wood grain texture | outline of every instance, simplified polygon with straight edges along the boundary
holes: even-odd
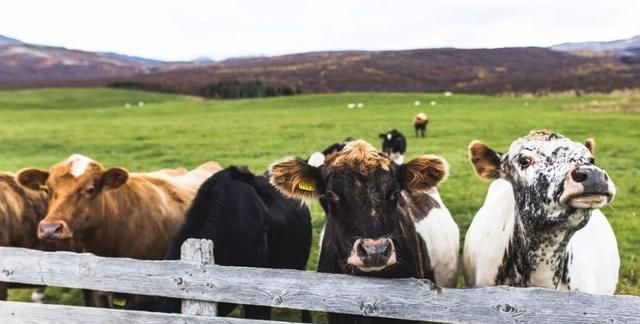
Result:
[[[214,264],[214,254],[213,243],[211,240],[201,239],[188,239],[181,247],[181,261],[190,262],[202,266]],[[217,304],[213,302],[201,301],[184,299],[182,301],[181,314],[196,315],[217,316]]]
[[[285,322],[241,319],[173,314],[141,312],[87,307],[82,307],[12,302],[0,302],[0,323],[7,324],[48,324],[52,323],[75,324],[166,324],[279,324],[288,324]]]
[[[202,265],[181,261],[145,261],[117,258],[104,258],[91,255],[62,252],[49,253],[15,248],[0,248],[0,281],[14,282],[164,296],[185,299],[258,305],[414,320],[453,323],[640,323],[640,298],[628,296],[597,296],[576,292],[559,292],[547,289],[502,287],[463,289],[439,289],[426,280],[406,279],[382,279],[288,270],[232,267],[213,265]]]

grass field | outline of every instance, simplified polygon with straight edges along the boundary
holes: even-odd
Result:
[[[46,168],[74,153],[86,154],[108,166],[121,166],[136,171],[178,166],[193,167],[207,160],[215,160],[224,165],[245,165],[255,172],[262,172],[274,161],[288,155],[306,156],[348,136],[365,139],[379,147],[378,133],[396,128],[408,136],[407,160],[422,153],[442,154],[451,164],[451,176],[439,189],[464,235],[472,217],[483,201],[488,183],[475,177],[467,160],[467,146],[472,139],[482,139],[496,149],[506,150],[511,141],[533,129],[547,128],[557,131],[577,141],[593,136],[598,144],[596,155],[598,164],[607,169],[618,189],[618,194],[612,205],[604,209],[617,235],[622,261],[618,293],[640,295],[640,151],[636,145],[640,139],[640,116],[635,109],[617,109],[615,104],[623,96],[592,96],[588,97],[556,96],[537,98],[504,98],[469,95],[444,96],[436,94],[352,93],[329,95],[311,95],[265,99],[228,101],[208,101],[192,97],[106,89],[59,89],[55,90],[13,91],[0,92],[0,170],[14,171],[29,166]],[[420,110],[430,115],[428,138],[414,139],[411,119]],[[78,293],[67,289],[49,290],[51,302],[79,303]],[[314,204],[314,240],[317,241],[323,217],[319,207]],[[640,106],[638,98],[625,95],[625,105]],[[317,252],[315,243],[308,269],[315,269]],[[349,102],[364,102],[363,109],[346,109]],[[26,299],[26,292],[12,291],[11,299]],[[414,107],[416,99],[426,103],[434,100],[438,105]],[[137,106],[139,101],[145,101],[144,107]],[[127,102],[133,105],[125,109]]]

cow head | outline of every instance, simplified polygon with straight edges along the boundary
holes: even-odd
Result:
[[[27,169],[20,171],[17,177],[19,183],[27,188],[44,191],[48,194],[49,208],[46,217],[39,223],[38,232],[38,237],[45,240],[68,239],[74,237],[74,234],[92,227],[92,212],[96,205],[95,201],[100,198],[102,192],[119,188],[128,181],[128,174],[126,170],[119,168],[104,169],[102,165],[82,155],[74,154],[67,159],[54,165],[49,171],[34,169]]]
[[[496,152],[479,141],[473,141],[469,147],[470,160],[477,174],[481,177],[488,179],[503,178],[511,182],[517,206],[522,215],[528,216],[522,221],[534,228],[557,225],[570,225],[587,224],[580,216],[589,214],[579,212],[601,207],[612,201],[616,191],[614,184],[604,170],[596,166],[594,158],[595,142],[591,138],[584,144],[574,142],[558,134],[543,130],[530,132],[528,136],[519,139],[513,142],[506,154]]]
[[[406,150],[406,139],[403,134],[395,129],[384,133],[379,134],[379,138],[382,139],[382,151],[391,157],[392,160],[398,164],[402,164],[404,159],[404,154]]]
[[[323,245],[332,244],[340,262],[341,272],[348,273],[356,271],[372,273],[381,271],[410,258],[406,240],[410,234],[413,223],[401,206],[405,194],[427,191],[434,187],[447,176],[448,166],[445,160],[440,157],[428,155],[422,156],[402,165],[395,164],[386,155],[378,153],[373,146],[361,140],[357,140],[346,144],[341,150],[328,155],[320,166],[313,166],[298,158],[288,158],[271,165],[271,183],[285,195],[300,200],[318,199],[327,213],[327,232],[331,231],[334,235],[324,240]]]

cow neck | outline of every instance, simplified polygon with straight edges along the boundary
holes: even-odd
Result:
[[[573,234],[587,223],[592,210],[576,209],[550,210],[543,208],[526,208],[522,209],[515,207],[515,221],[511,239],[504,254],[502,265],[500,266],[496,280],[496,284],[505,284],[517,286],[531,286],[551,288],[557,288],[562,284],[568,284],[566,247]],[[564,219],[565,223],[574,225],[558,225],[552,226],[552,222],[545,223],[538,221],[549,219]],[[516,206],[528,206],[522,196],[515,193]],[[537,220],[537,222],[526,220]]]
[[[421,221],[427,217],[431,210],[441,207],[437,200],[432,197],[428,192],[411,193],[405,190],[402,194],[398,204],[400,213],[403,219],[400,224],[402,233],[407,239],[410,245],[416,267],[417,274],[415,275],[419,278],[426,278],[435,282],[435,278],[433,275],[433,270],[430,266],[430,257],[427,250],[426,241],[417,230],[416,225]]]
[[[39,246],[40,242],[37,238],[36,233],[39,220],[46,214],[46,199],[42,193],[26,190],[15,182],[13,175],[0,173],[0,223],[4,223],[4,230],[0,234],[0,246],[11,246],[29,248],[35,248]]]
[[[89,212],[93,220],[88,236],[83,237],[83,244],[90,252],[105,256],[150,258],[147,249],[150,242],[163,239],[166,234],[161,229],[167,222],[166,218],[172,200],[164,188],[157,188],[155,183],[144,183],[144,180],[137,177],[132,177],[124,185],[117,189],[104,191],[92,208]],[[161,258],[167,250],[163,248],[161,254],[152,258]],[[180,223],[176,223],[175,230],[171,235],[175,234]],[[158,194],[165,195],[165,197],[158,197]],[[151,232],[143,233],[144,229]],[[152,227],[148,225],[155,222]]]

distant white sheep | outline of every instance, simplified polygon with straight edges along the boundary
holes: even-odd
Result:
[[[430,104],[432,106],[436,106],[437,102],[436,104],[436,101],[431,101]]]
[[[444,96],[448,97],[452,96],[452,92],[448,91],[446,91],[445,93],[444,91]]]
[[[124,107],[126,108],[130,108],[131,106],[131,104],[129,103],[125,103]]]
[[[356,108],[356,104],[354,103],[349,103],[347,106],[348,109],[352,109]]]
[[[138,104],[139,107],[142,107],[146,104],[142,101],[139,101]]]
[[[358,103],[357,104],[357,108],[363,108],[364,106],[365,105],[361,102],[360,102]]]
[[[421,104],[421,102],[417,100],[414,102],[414,106],[420,106]]]

